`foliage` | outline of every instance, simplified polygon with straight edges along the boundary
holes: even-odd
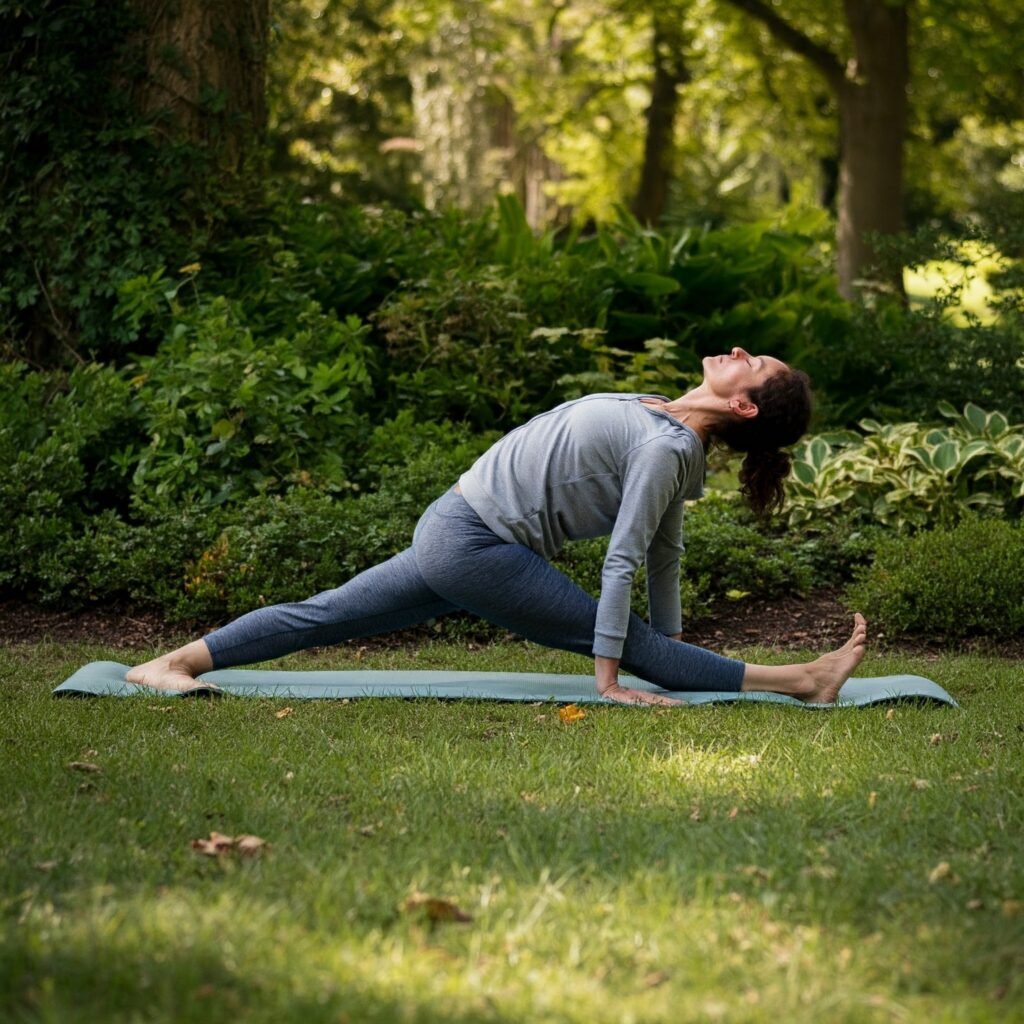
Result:
[[[1019,637],[1024,631],[1024,529],[1001,520],[968,518],[951,529],[940,528],[920,533],[910,539],[891,537],[880,544],[873,565],[861,570],[855,582],[847,590],[844,598],[849,607],[862,610],[871,620],[892,633],[921,633],[952,638],[979,634],[996,637]]]
[[[794,538],[765,532],[756,527],[748,510],[724,494],[709,493],[705,498],[687,506],[684,527],[686,551],[683,561],[680,584],[684,620],[701,618],[707,615],[713,603],[726,600],[740,600],[752,594],[768,597],[807,592],[813,579],[811,562]],[[558,557],[556,564],[584,589],[596,596],[600,593],[601,573],[607,545],[606,538],[569,543]],[[648,610],[645,576],[642,568],[636,576],[631,605],[638,614],[646,617]]]
[[[831,278],[817,263],[813,237],[800,231],[816,227],[812,219],[794,219],[787,231],[762,223],[719,231],[685,229],[662,233],[646,229],[622,210],[616,224],[602,225],[592,236],[571,235],[556,246],[552,236],[534,237],[514,199],[499,203],[492,232],[472,231],[462,259],[453,263],[457,250],[449,249],[423,277],[405,282],[373,315],[394,368],[389,381],[392,409],[413,401],[430,418],[464,417],[479,427],[513,426],[563,397],[594,388],[618,390],[610,375],[622,371],[646,390],[671,391],[700,369],[700,358],[739,345],[789,358],[810,348],[823,348],[834,325],[845,317],[845,305],[836,297]]]
[[[134,408],[148,444],[120,452],[116,458],[127,468],[133,465],[132,486],[153,495],[209,505],[295,484],[339,491],[348,485],[346,452],[365,430],[365,409],[370,393],[369,352],[366,342],[367,328],[354,316],[343,321],[322,311],[316,302],[308,298],[295,315],[297,330],[288,336],[258,340],[244,321],[237,303],[219,297],[179,310],[170,333],[154,356],[144,356],[126,369],[135,390]],[[147,282],[159,288],[163,279],[158,271]]]
[[[60,549],[74,546],[86,521],[93,515],[122,506],[125,500],[122,472],[112,454],[131,435],[132,427],[127,412],[129,387],[114,370],[93,365],[76,368],[68,377],[30,372],[24,363],[0,364],[0,502],[5,510],[6,528],[0,536],[0,585],[13,590],[31,590],[30,582],[41,572],[51,577],[54,594],[73,580],[73,571],[60,568]]]
[[[1012,426],[1000,412],[989,413],[970,403],[960,415],[948,404],[940,404],[940,411],[951,421],[944,428],[905,422],[886,425],[868,419],[861,422],[863,433],[845,432],[819,435],[801,443],[794,451],[793,480],[789,488],[789,521],[793,525],[819,526],[842,518],[900,528],[952,524],[970,509],[989,509],[1014,517],[1024,505],[1024,426]]]
[[[130,106],[130,84],[135,71],[131,39],[138,23],[128,0],[83,0],[75,5],[46,0],[34,5],[0,2],[0,47],[4,69],[0,87],[0,150],[4,155],[3,198],[0,228],[0,326],[4,339],[0,354],[51,366],[79,357],[106,359],[121,356],[131,337],[111,318],[120,283],[155,266],[187,264],[214,239],[232,209],[260,178],[254,165],[230,181],[217,168],[212,151],[164,138],[157,125],[140,117]]]
[[[826,345],[808,351],[800,360],[823,394],[822,417],[831,424],[851,423],[867,413],[877,418],[932,419],[941,400],[960,408],[969,401],[1000,409],[1012,419],[1024,420],[1024,290],[1020,286],[1020,265],[1015,256],[1023,251],[1024,234],[1009,217],[1010,224],[979,223],[950,236],[928,228],[877,244],[881,262],[890,268],[904,267],[919,271],[926,268],[943,281],[933,295],[910,306],[881,295],[865,306],[851,308],[849,320]],[[963,307],[966,291],[984,275],[991,290],[982,308],[976,310]]]

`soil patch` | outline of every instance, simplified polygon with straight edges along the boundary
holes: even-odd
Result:
[[[689,642],[718,651],[730,651],[757,646],[777,650],[826,651],[845,643],[852,625],[852,617],[832,590],[820,590],[805,596],[794,595],[781,598],[750,598],[717,606],[709,617],[687,625],[683,637]],[[169,624],[157,613],[102,608],[68,611],[22,602],[0,602],[0,644],[43,642],[86,643],[138,650],[168,649],[210,631],[211,623]],[[932,638],[892,639],[872,631],[868,637],[871,649],[896,650],[936,657],[953,649],[960,653],[968,652],[1024,659],[1024,638],[998,642],[982,638],[955,643]],[[439,632],[423,627],[367,640],[353,641],[353,647],[374,650],[412,648]],[[476,645],[494,640],[494,631],[474,629],[468,618],[458,626],[458,637]]]

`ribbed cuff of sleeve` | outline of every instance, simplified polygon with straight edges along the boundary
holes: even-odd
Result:
[[[615,637],[600,633],[596,633],[593,648],[593,654],[597,656],[617,659],[621,659],[624,643],[624,638],[620,637]]]

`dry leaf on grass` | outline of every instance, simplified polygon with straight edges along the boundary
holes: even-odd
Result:
[[[284,718],[293,714],[293,709],[290,707],[285,707],[275,712],[275,717],[279,719]]]
[[[262,853],[267,844],[262,838],[246,834],[233,837],[212,830],[208,839],[194,839],[191,843],[191,848],[204,856],[222,856],[231,852],[235,852],[242,856],[256,856]]]
[[[67,768],[86,773],[97,773],[101,772],[101,768],[96,764],[91,762],[77,761],[72,761],[67,764]]]
[[[403,910],[408,913],[420,913],[432,922],[446,922],[467,923],[473,920],[472,916],[462,910],[452,902],[419,893],[415,893],[408,897],[403,905]]]
[[[575,704],[569,704],[559,709],[559,718],[563,724],[572,724],[581,720],[586,716],[586,712]]]

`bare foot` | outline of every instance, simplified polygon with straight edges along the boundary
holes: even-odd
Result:
[[[185,692],[200,688],[215,688],[213,684],[197,681],[196,676],[213,668],[206,644],[201,641],[195,641],[189,645],[133,668],[126,673],[126,680],[132,683],[162,691]]]
[[[809,703],[830,703],[834,702],[842,686],[853,673],[863,658],[865,651],[867,631],[866,621],[860,613],[856,613],[854,619],[854,628],[850,638],[841,648],[820,657],[806,666],[809,686],[806,694],[800,694],[801,698]]]

